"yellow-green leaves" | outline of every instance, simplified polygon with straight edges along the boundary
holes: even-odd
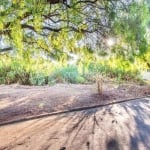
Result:
[[[39,15],[35,15],[34,18],[33,24],[36,31],[39,32],[42,30],[42,17]]]
[[[39,46],[39,48],[46,50],[48,53],[49,49],[49,48],[45,41],[43,39],[39,39],[38,38],[37,43]]]
[[[0,21],[0,30],[4,30],[3,29],[4,26],[2,21]]]
[[[22,55],[23,51],[23,35],[21,27],[20,22],[19,20],[16,20],[14,25],[13,23],[11,26],[11,37],[15,46],[18,50],[19,51],[19,55],[23,56]]]
[[[18,0],[12,0],[12,3],[15,4],[19,2]]]

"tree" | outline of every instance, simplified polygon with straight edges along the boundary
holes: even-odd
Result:
[[[148,58],[149,54],[148,54],[150,49],[149,48],[149,39],[148,32],[150,19],[149,10],[150,10],[149,7],[147,7],[146,1],[142,1],[140,2],[135,2],[131,4],[128,8],[128,11],[124,10],[119,11],[116,16],[116,18],[113,25],[113,34],[116,35],[118,41],[114,47],[113,48],[113,52],[124,59],[129,61],[134,62],[135,58],[137,58],[137,57],[142,59],[146,62],[148,67],[149,67]]]
[[[27,53],[31,48],[33,52],[35,49],[41,50],[45,52],[50,56],[60,58],[64,53],[64,57],[67,58],[68,53],[66,53],[66,49],[72,51],[76,53],[78,48],[76,45],[77,41],[79,41],[88,35],[94,34],[97,36],[92,40],[102,43],[104,39],[110,36],[119,36],[132,46],[132,50],[128,52],[131,54],[133,49],[137,49],[137,46],[141,52],[146,41],[144,37],[146,24],[143,26],[142,16],[138,11],[136,16],[132,16],[136,11],[136,7],[139,7],[139,9],[146,9],[146,1],[139,3],[135,0],[131,1],[117,0],[101,0],[103,1],[95,0],[74,0],[70,1],[70,3],[66,0],[9,0],[5,1],[1,1],[0,14],[0,35],[3,36],[8,43],[8,45],[17,50],[20,55],[24,56],[24,53]],[[123,50],[119,47],[122,55]],[[7,46],[6,50],[11,48]],[[140,15],[140,19],[138,19],[138,15]],[[127,16],[122,16],[127,13]],[[133,26],[136,25],[136,28]],[[135,43],[132,41],[136,41]],[[80,53],[80,49],[78,52]]]

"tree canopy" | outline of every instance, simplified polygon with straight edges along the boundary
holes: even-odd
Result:
[[[149,9],[149,5],[148,1],[144,0],[127,0],[129,1],[121,0],[60,0],[8,0],[0,2],[0,35],[2,40],[8,47],[1,48],[1,52],[2,51],[13,49],[20,55],[24,56],[26,52],[34,53],[35,50],[40,50],[47,53],[51,57],[55,58],[59,58],[65,54],[64,57],[67,58],[67,51],[76,53],[80,53],[81,49],[79,45],[84,45],[82,50],[91,52],[91,49],[95,49],[95,44],[100,50],[107,49],[106,40],[110,37],[114,37],[117,42],[114,46],[110,48],[114,54],[124,57],[129,56],[127,59],[132,59],[133,56],[145,54],[149,50],[149,46],[147,33],[150,17]],[[93,41],[89,43],[89,39]],[[86,50],[83,48],[86,47]]]

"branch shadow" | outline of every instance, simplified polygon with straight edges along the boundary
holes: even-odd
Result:
[[[46,118],[39,119],[25,125],[21,128],[16,131],[20,133],[16,140],[12,143],[7,143],[9,144],[4,146],[7,147],[7,150],[17,148],[19,144],[21,146],[27,144],[29,135],[32,142],[36,136],[39,139],[42,134],[44,135],[42,141],[40,145],[39,144],[37,150],[78,150],[76,149],[85,150],[97,150],[101,149],[106,150],[123,150],[125,149],[140,150],[142,145],[144,150],[149,150],[150,148],[149,141],[150,143],[150,98],[146,99],[143,99],[111,105],[99,108],[89,109],[77,112],[68,113]]]

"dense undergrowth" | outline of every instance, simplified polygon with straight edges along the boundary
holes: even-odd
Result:
[[[78,83],[82,84],[95,82],[95,79],[96,75],[102,75],[102,76],[111,78],[119,82],[124,81],[138,81],[139,79],[139,72],[137,68],[133,65],[132,65],[128,62],[117,60],[104,61],[96,62],[91,62],[87,65],[80,64],[80,65],[54,64],[50,62],[46,61],[39,61],[33,60],[29,62],[27,61],[21,60],[14,58],[7,57],[7,61],[6,63],[6,58],[3,57],[0,62],[0,84],[8,84],[17,83],[25,85],[52,85],[56,83],[74,83],[78,84]]]

